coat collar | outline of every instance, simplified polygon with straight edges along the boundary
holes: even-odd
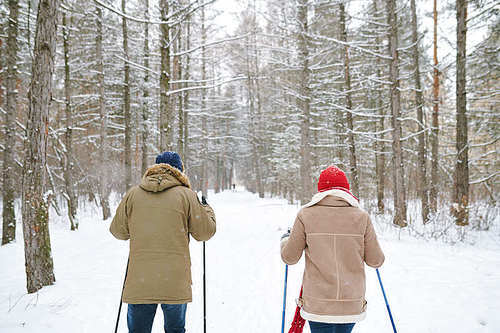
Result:
[[[335,189],[317,193],[312,197],[311,201],[302,207],[303,208],[309,207],[313,206],[317,204],[325,198],[329,196],[335,197],[347,203],[351,206],[355,207],[360,208],[359,201],[349,192],[343,190]]]

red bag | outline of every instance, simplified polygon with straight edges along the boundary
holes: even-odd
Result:
[[[291,327],[288,333],[302,333],[305,323],[305,319],[302,318],[300,314],[300,307],[297,305],[293,321],[292,322]],[[302,286],[300,293],[299,299],[302,299],[303,288]]]

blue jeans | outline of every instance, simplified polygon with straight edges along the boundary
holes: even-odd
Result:
[[[127,321],[129,333],[151,333],[153,322],[158,304],[129,304],[128,306]],[[164,316],[164,327],[165,333],[185,333],[185,320],[187,304],[161,304]]]
[[[353,323],[341,324],[325,323],[309,321],[309,325],[310,327],[311,333],[350,333],[352,330],[355,324]]]

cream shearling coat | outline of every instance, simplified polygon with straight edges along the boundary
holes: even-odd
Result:
[[[331,323],[353,323],[363,320],[366,314],[365,285],[365,277],[364,264],[377,268],[383,264],[385,258],[378,241],[368,213],[358,207],[357,201],[348,194],[339,189],[316,194],[313,200],[299,211],[289,238],[282,241],[281,246],[281,257],[284,262],[291,265],[297,263],[305,251],[305,269],[303,277],[303,295],[300,304],[302,317],[307,320]]]

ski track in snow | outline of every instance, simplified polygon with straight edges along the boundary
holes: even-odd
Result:
[[[115,240],[108,231],[110,221],[100,221],[100,210],[89,205],[80,210],[80,230],[71,233],[64,217],[58,217],[52,212],[50,230],[57,284],[44,288],[36,294],[26,294],[25,288],[24,255],[21,223],[17,227],[17,242],[0,248],[0,333],[31,332],[86,332],[90,333],[113,332],[128,253],[128,242]],[[235,192],[228,191],[211,196],[209,200],[217,215],[217,234],[206,244],[207,264],[207,332],[280,332],[285,265],[280,261],[279,248],[280,235],[293,223],[298,206],[289,205],[283,199],[260,199],[255,195],[242,191]],[[378,234],[387,260],[380,270],[398,331],[406,333],[445,333],[500,332],[500,245],[496,248],[465,245],[447,245],[421,240],[397,240]],[[368,313],[367,319],[355,326],[353,333],[392,332],[385,305],[374,270],[366,266]],[[201,244],[193,240],[191,244],[194,301],[187,307],[187,332],[203,332]],[[289,268],[286,320],[287,332],[295,309],[295,299],[298,295],[304,262],[302,258],[300,263]],[[162,332],[163,317],[159,307],[152,332]],[[119,332],[126,332],[126,304],[123,305]],[[309,332],[307,324],[304,332]]]

